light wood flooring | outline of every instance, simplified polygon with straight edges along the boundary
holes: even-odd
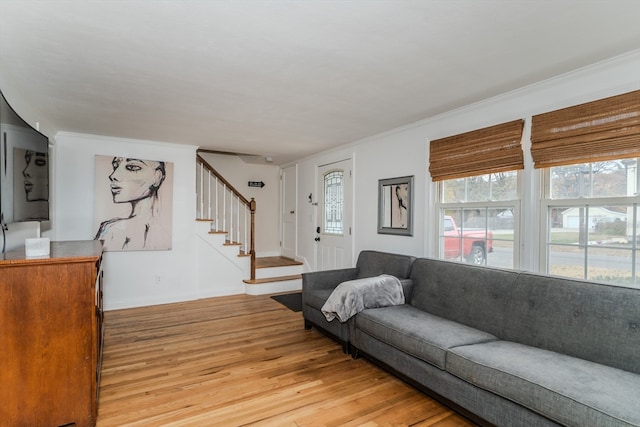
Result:
[[[355,360],[342,353],[341,346],[315,330],[304,331],[301,313],[295,313],[267,296],[240,295],[181,303],[105,312],[106,327],[97,426],[323,426],[433,426],[446,427],[475,425],[364,359]]]

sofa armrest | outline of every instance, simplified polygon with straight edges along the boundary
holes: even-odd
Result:
[[[356,279],[358,268],[347,268],[345,269],[328,270],[305,273],[302,276],[302,290],[303,294],[308,291],[322,289],[333,289],[343,282]]]
[[[405,302],[408,304],[410,302],[413,289],[413,283],[412,279],[402,279],[401,281],[400,279],[401,285],[402,285],[405,298]]]

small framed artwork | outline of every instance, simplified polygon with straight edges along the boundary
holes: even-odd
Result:
[[[378,211],[378,234],[392,234],[397,235],[412,236],[412,230],[413,176],[402,177],[379,180]]]

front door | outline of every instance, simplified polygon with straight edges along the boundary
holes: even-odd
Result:
[[[318,167],[318,225],[315,238],[317,246],[317,270],[326,270],[352,267],[352,159],[347,159],[342,161]]]

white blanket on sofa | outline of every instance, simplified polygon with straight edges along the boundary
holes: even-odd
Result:
[[[323,306],[321,310],[324,315],[329,322],[336,318],[341,322],[346,322],[350,317],[367,308],[373,308],[404,304],[405,300],[403,289],[400,280],[393,276],[384,274],[376,277],[358,279],[344,282],[338,285],[331,294]]]

